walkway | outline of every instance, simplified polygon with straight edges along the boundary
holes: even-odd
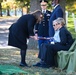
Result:
[[[11,24],[17,20],[17,18],[15,17],[10,17],[6,18],[0,18],[0,48],[7,48],[5,47],[10,48],[10,46],[8,46],[8,36],[9,30],[8,30]]]

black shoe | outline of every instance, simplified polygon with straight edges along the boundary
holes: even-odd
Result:
[[[25,63],[26,64],[21,63],[20,62],[20,66],[23,67],[30,67]]]
[[[34,66],[40,67],[41,63],[39,62],[33,65]]]
[[[41,65],[42,68],[50,68],[50,66],[46,65]]]
[[[44,63],[40,65],[42,68],[50,68],[52,66],[45,64],[47,63]]]

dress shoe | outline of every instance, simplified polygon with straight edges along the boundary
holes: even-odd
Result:
[[[44,62],[39,62],[36,64],[32,66],[34,66],[44,68],[49,68],[51,67]]]
[[[26,64],[21,63],[20,62],[20,66],[23,67],[30,67],[25,63]]]
[[[52,66],[45,64],[47,63],[43,62],[42,63],[40,66],[40,67],[45,68],[50,68]]]
[[[43,68],[49,68],[52,67],[46,64],[41,64],[43,65],[39,65]]]
[[[34,66],[40,67],[41,63],[42,62],[39,62],[33,65]]]

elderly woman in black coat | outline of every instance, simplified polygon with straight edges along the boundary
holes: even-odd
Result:
[[[58,51],[62,50],[66,51],[69,50],[69,49],[73,42],[74,41],[71,34],[70,33],[65,27],[64,24],[65,26],[65,22],[63,18],[59,18],[53,21],[53,27],[55,31],[55,32],[54,36],[50,39],[50,44],[43,44],[41,47],[41,52],[42,50],[41,55],[41,57],[39,58],[43,59],[43,62],[38,63],[38,65],[36,66],[41,67],[47,68],[52,67],[57,67],[56,63],[57,65],[57,63],[54,62],[56,61],[55,57]],[[42,52],[46,51],[45,52],[45,53]]]
[[[28,38],[32,38],[36,39],[36,37],[34,35],[34,25],[42,20],[43,16],[42,12],[39,10],[35,11],[33,13],[24,15],[19,18],[16,23],[13,23],[9,29],[9,34],[8,41],[8,45],[16,47],[21,49],[20,55],[21,53],[21,59],[20,66],[28,66],[25,60],[27,47],[27,40]]]

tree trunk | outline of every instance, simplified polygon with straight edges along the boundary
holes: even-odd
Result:
[[[64,14],[64,20],[65,18],[65,10],[66,0],[60,0],[60,4],[63,10]]]
[[[30,0],[30,12],[32,12],[38,9],[40,9],[40,5],[39,0]]]
[[[23,16],[23,6],[22,8],[22,12],[21,10]]]
[[[40,5],[39,0],[30,0],[30,12],[32,12],[36,10],[40,9]],[[30,38],[29,40],[28,47],[30,49],[37,49],[37,47],[38,45],[36,40]]]
[[[15,16],[17,16],[16,5],[15,7]]]
[[[0,16],[2,16],[2,7],[0,2]]]
[[[10,12],[8,8],[7,11],[7,16],[10,16]]]

